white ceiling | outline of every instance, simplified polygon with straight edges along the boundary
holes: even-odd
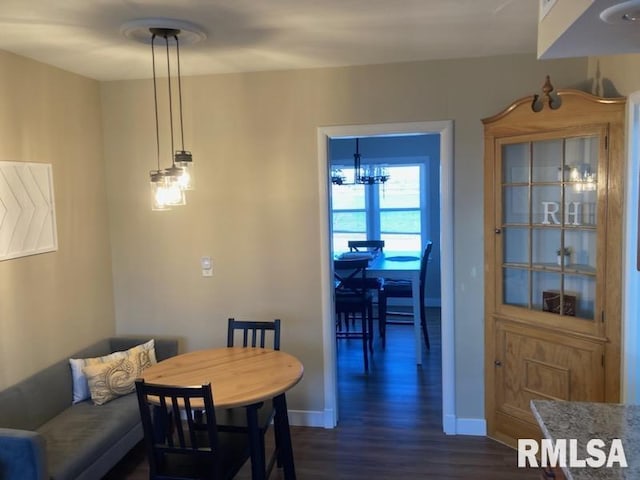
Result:
[[[538,51],[539,58],[545,59],[550,58],[577,57],[631,53],[640,52],[640,26],[638,21],[628,21],[623,19],[623,14],[628,14],[635,18],[640,18],[640,0],[591,0],[587,2],[581,2],[573,12],[582,12],[575,18],[565,24],[566,28],[561,33],[557,39],[543,51]]]
[[[151,76],[151,47],[124,37],[119,30],[125,22],[149,17],[185,20],[199,25],[208,34],[204,41],[181,47],[181,62],[184,75],[374,64],[432,59],[457,58],[536,52],[538,1],[534,0],[0,0],[0,48],[99,80],[146,78]]]

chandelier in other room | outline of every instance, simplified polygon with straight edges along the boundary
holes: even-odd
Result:
[[[331,174],[331,180],[334,185],[347,185],[360,184],[371,185],[375,184],[386,183],[390,178],[384,165],[375,165],[367,164],[363,166],[361,160],[361,156],[359,152],[359,138],[356,138],[356,150],[354,154],[354,182],[348,182],[341,169],[337,168],[332,169]]]

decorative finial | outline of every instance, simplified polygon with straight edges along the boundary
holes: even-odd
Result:
[[[539,95],[535,94],[531,107],[533,111],[538,112],[543,109],[545,104],[549,104],[548,105],[550,109],[555,109],[559,107],[559,105],[555,105],[555,101],[551,94],[553,92],[554,88],[550,81],[550,76],[546,75],[544,83],[542,87],[543,96],[542,100]],[[540,99],[540,105],[537,105]]]
[[[554,89],[550,81],[550,77],[548,74],[545,79],[545,82],[542,88],[545,100],[547,100],[549,104],[550,106],[552,102],[550,95],[550,94]]]

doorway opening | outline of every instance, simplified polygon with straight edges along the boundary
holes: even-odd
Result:
[[[640,365],[638,361],[638,352],[640,352],[640,329],[637,325],[637,317],[640,306],[639,296],[640,288],[640,153],[640,90],[629,95],[627,109],[627,172],[625,208],[624,261],[623,286],[622,335],[623,340],[622,363],[621,401],[625,403],[634,404],[640,403]]]
[[[414,135],[439,135],[439,158],[440,162],[439,177],[440,219],[440,265],[441,305],[442,354],[442,423],[444,433],[456,434],[454,366],[453,302],[453,190],[453,121],[440,121],[438,122],[417,122],[386,124],[335,126],[318,128],[319,189],[320,195],[321,278],[324,358],[324,390],[325,398],[324,427],[333,428],[338,422],[337,357],[333,308],[333,283],[331,237],[330,165],[329,150],[329,141],[338,139],[352,137],[372,137]]]

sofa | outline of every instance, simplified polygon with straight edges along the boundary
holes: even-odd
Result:
[[[129,452],[143,437],[136,394],[132,393],[114,399],[103,405],[96,405],[89,399],[72,404],[73,381],[69,360],[63,359],[26,379],[0,392],[0,480],[68,480],[75,479],[96,480],[101,478]],[[141,337],[112,337],[100,341],[69,356],[73,358],[84,358],[104,356],[113,352],[126,350],[150,339]],[[177,355],[179,341],[174,338],[155,338],[155,353],[158,361]]]

